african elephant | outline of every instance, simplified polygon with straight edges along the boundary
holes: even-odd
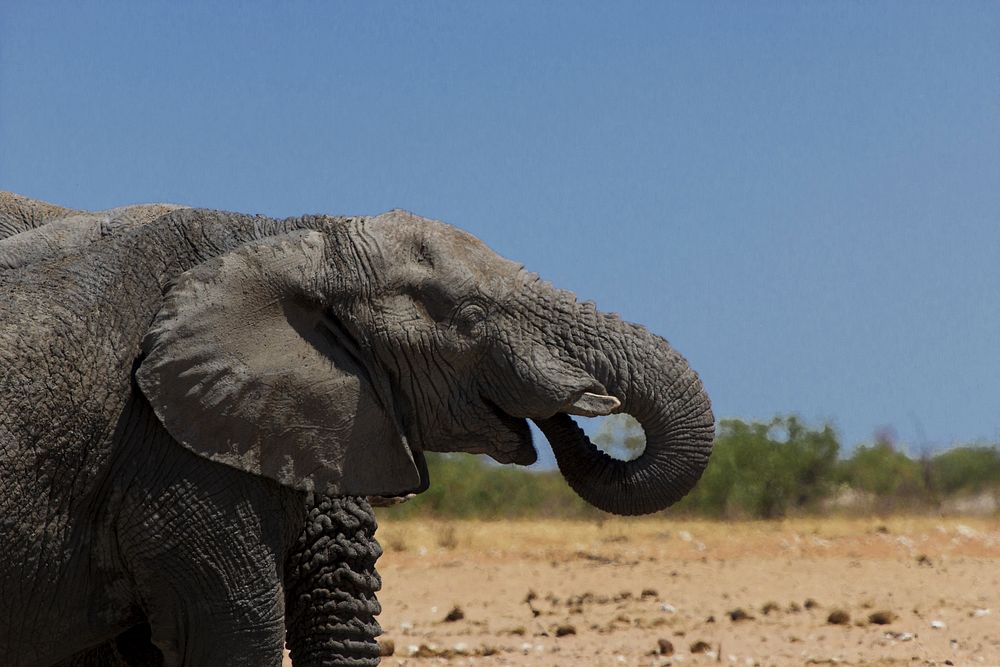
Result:
[[[381,611],[375,593],[382,586],[374,565],[382,550],[374,536],[377,523],[371,507],[364,498],[347,496],[331,497],[313,492],[305,496],[304,525],[284,564],[285,619],[286,643],[295,655],[296,665],[377,664],[380,650],[374,639],[382,632],[374,617]],[[10,193],[0,192],[0,281],[22,267],[78,253],[92,243],[128,231],[180,206],[169,204],[136,205],[95,212],[67,209]],[[63,667],[106,667],[110,665],[162,665],[163,655],[151,642],[148,622],[130,628],[108,642],[79,652],[58,664]]]
[[[398,497],[427,488],[423,451],[477,451],[505,463],[531,464],[536,457],[526,419],[534,420],[549,440],[570,487],[597,507],[621,514],[651,513],[674,502],[691,488],[708,462],[715,420],[698,377],[664,340],[543,282],[458,229],[396,210],[376,217],[309,216],[280,220],[197,209],[176,209],[49,261],[24,262],[0,282],[0,471],[5,483],[0,500],[0,653],[12,664],[50,664],[146,627],[165,664],[279,664],[284,633],[285,569],[310,528],[303,511],[306,495]],[[599,415],[622,411],[634,415],[647,431],[647,448],[637,460],[617,462],[596,449],[568,415]]]

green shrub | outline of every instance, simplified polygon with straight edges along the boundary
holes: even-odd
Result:
[[[775,518],[793,514],[819,511],[838,486],[847,486],[870,495],[879,511],[915,510],[935,507],[942,498],[950,495],[1000,489],[1000,449],[987,446],[960,447],[920,460],[911,459],[884,435],[873,444],[858,446],[847,459],[839,460],[840,445],[832,426],[809,427],[795,416],[782,416],[763,423],[729,419],[720,421],[715,447],[704,475],[692,492],[675,506],[664,511],[666,515],[682,514],[719,518]],[[419,517],[446,518],[551,518],[598,519],[609,516],[584,503],[568,486],[556,470],[540,471],[514,466],[500,466],[483,456],[427,454],[431,489],[408,503],[378,511],[383,516],[394,518]],[[618,458],[633,458],[642,451],[644,439],[640,425],[627,415],[617,415],[605,421],[593,441]]]
[[[484,456],[426,453],[431,486],[426,492],[403,504],[382,510],[380,514],[393,518],[406,518],[416,516],[438,518],[516,518],[537,517],[583,518],[599,516],[600,512],[587,504],[570,489],[557,471],[537,471],[515,466],[500,466]]]
[[[995,446],[964,446],[951,449],[934,456],[931,462],[931,478],[936,489],[940,494],[949,495],[960,493],[973,493],[993,489],[1000,489],[1000,450]]]
[[[839,446],[833,427],[826,425],[817,430],[808,428],[795,416],[778,417],[767,423],[722,420],[719,426],[715,447],[708,466],[702,478],[691,494],[679,504],[679,508],[690,513],[715,517],[773,518],[784,516],[791,511],[812,510],[830,491],[833,485]]]
[[[868,492],[882,498],[911,499],[927,498],[929,492],[921,462],[910,458],[904,453],[897,450],[891,442],[882,441],[871,445],[863,445],[856,448],[851,457],[841,462],[838,473],[839,480],[857,490]]]

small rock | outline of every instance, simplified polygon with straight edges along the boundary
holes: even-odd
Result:
[[[802,607],[796,602],[791,602],[788,607],[788,612],[793,613],[798,613],[802,611]]]
[[[934,619],[930,622],[930,626],[935,629],[943,629],[947,626],[943,621]]]
[[[465,618],[465,615],[462,609],[456,605],[444,618],[444,622],[453,622],[461,620]]]
[[[715,623],[716,621],[714,615],[710,615],[710,616],[706,618],[705,623]]]
[[[395,651],[395,645],[393,640],[388,638],[378,637],[377,642],[379,649],[379,655],[382,657],[392,656]]]
[[[738,622],[750,620],[755,618],[749,614],[742,608],[738,608],[728,612],[730,619],[734,622]]]
[[[660,605],[660,610],[666,613],[676,613],[677,609],[672,605],[668,603],[664,603]]]
[[[646,588],[642,590],[640,595],[641,599],[654,598],[658,597],[658,592],[654,589]]]
[[[972,616],[977,618],[984,617],[991,615],[991,610],[988,608],[977,608],[972,612]]]
[[[538,594],[533,590],[529,590],[524,598],[524,602],[529,603],[538,598]]]
[[[809,610],[820,607],[820,605],[814,598],[809,598],[804,601],[803,605],[805,609]]]
[[[657,644],[658,642],[658,654],[668,656],[673,655],[675,650],[672,642],[664,638],[659,638]]]
[[[850,622],[850,616],[848,612],[839,609],[835,609],[828,615],[827,623],[835,625],[848,625]]]
[[[411,656],[420,658],[435,657],[439,657],[440,653],[439,649],[432,645],[422,644],[418,647],[417,647],[415,652],[411,652]]]
[[[917,556],[916,561],[920,566],[933,567],[933,563],[929,557],[925,554],[921,554]]]
[[[562,624],[558,625],[555,631],[555,637],[561,637],[571,635],[576,635],[577,633],[575,626],[568,624]]]
[[[776,602],[770,601],[763,605],[761,610],[764,615],[768,615],[772,612],[779,611],[780,607]]]
[[[886,625],[893,622],[898,618],[894,612],[886,610],[872,612],[868,617],[870,623],[878,625]]]
[[[700,654],[705,653],[711,650],[711,645],[704,641],[699,640],[695,642],[690,645],[689,649],[692,654]]]

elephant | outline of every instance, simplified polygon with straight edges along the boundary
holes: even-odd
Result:
[[[106,235],[63,233],[56,253],[12,261],[0,282],[0,490],[0,653],[13,665],[44,665],[117,652],[127,663],[155,650],[155,659],[166,665],[280,664],[287,615],[318,619],[325,608],[356,608],[346,621],[354,633],[325,664],[371,664],[371,642],[377,545],[359,556],[356,547],[374,533],[364,498],[402,498],[428,488],[424,451],[485,453],[501,463],[530,464],[537,459],[527,420],[534,421],[549,441],[566,482],[587,502],[612,513],[634,515],[662,510],[691,490],[707,464],[715,430],[710,403],[698,375],[665,340],[552,286],[458,228],[396,209],[377,216],[272,218],[174,206]],[[646,430],[646,450],[631,462],[612,459],[594,446],[572,417],[630,413]],[[7,226],[7,242],[41,227],[30,214]],[[337,589],[325,600],[314,600],[313,585]],[[73,211],[39,203],[38,210],[71,217]],[[331,555],[355,562],[356,568],[331,565]],[[297,666],[295,641],[311,633],[287,634]]]
[[[315,492],[305,497],[305,525],[285,563],[285,621],[287,644],[293,650],[297,665],[378,664],[379,648],[374,640],[382,631],[374,617],[381,611],[375,594],[382,584],[374,566],[382,551],[374,535],[377,523],[367,499],[355,497],[330,497]],[[73,254],[93,242],[133,228],[181,206],[170,204],[134,205],[96,212],[67,209],[7,192],[0,192],[0,281],[5,273],[33,263]],[[58,664],[67,666],[162,665],[162,653],[151,643],[148,623],[128,629],[113,640],[74,655]]]

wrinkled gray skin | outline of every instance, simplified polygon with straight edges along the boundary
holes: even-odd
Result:
[[[714,431],[710,404],[695,373],[665,341],[554,288],[453,227],[398,211],[371,218],[306,217],[277,220],[204,210],[176,209],[84,244],[71,240],[49,260],[15,260],[0,282],[0,543],[0,653],[9,664],[43,665],[105,648],[117,636],[129,646],[156,648],[164,664],[280,664],[285,618],[286,563],[301,563],[301,553],[327,553],[302,516],[307,490],[334,496],[400,497],[427,487],[423,451],[483,452],[499,461],[526,464],[536,459],[526,419],[533,419],[549,439],[565,479],[586,501],[621,515],[657,511],[690,490],[707,463]],[[597,450],[567,415],[621,412],[636,416],[647,433],[646,451],[632,462],[615,461]],[[23,215],[6,240],[35,228]],[[343,512],[339,535],[359,530]],[[309,568],[299,568],[298,584],[308,586]],[[331,523],[315,521],[315,534]]]
[[[376,665],[380,657],[375,638],[382,632],[374,618],[381,610],[374,593],[382,586],[374,565],[382,551],[374,536],[377,524],[370,505],[363,497],[331,497],[311,492],[304,497],[304,524],[284,563],[286,645],[292,650],[296,665]],[[93,213],[66,209],[0,191],[0,281],[28,265],[78,253],[90,244],[141,225],[181,206],[162,204],[131,206]],[[149,623],[137,624],[106,643],[77,653],[58,663],[62,666],[163,665],[163,654],[151,643]]]

